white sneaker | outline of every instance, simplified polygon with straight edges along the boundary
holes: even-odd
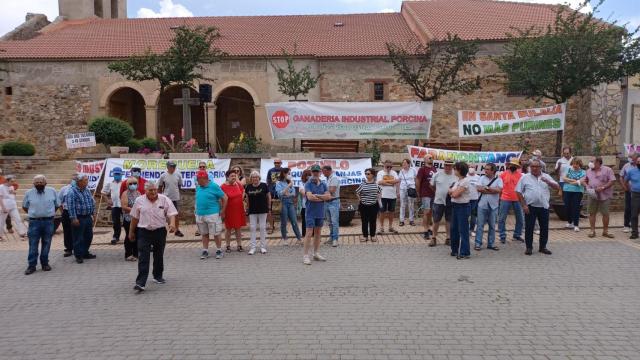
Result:
[[[303,264],[307,265],[311,265],[311,260],[309,256],[308,255],[304,255],[306,256],[303,256]]]
[[[536,235],[540,235],[540,230],[534,230],[534,232]]]
[[[573,224],[571,223],[567,223],[566,225],[565,223],[565,228],[569,228],[569,229],[573,227]]]
[[[256,251],[256,248],[253,247],[249,250],[248,255],[254,255]]]
[[[319,254],[317,254],[317,253],[313,255],[313,259],[316,261],[320,261],[322,262],[327,261],[326,258],[325,258]]]
[[[332,243],[331,247],[332,245],[332,247],[336,247],[338,246],[338,242],[337,240],[333,240]]]
[[[628,227],[624,227],[623,230],[624,233],[629,233],[631,229]]]
[[[289,240],[287,239],[282,239],[281,241],[284,246],[289,246]]]
[[[574,232],[579,232],[580,230],[578,226],[575,226],[574,228]]]
[[[262,253],[260,254],[267,254],[267,249],[265,248],[261,248],[260,252]]]

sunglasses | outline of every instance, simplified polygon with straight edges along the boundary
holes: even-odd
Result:
[[[206,166],[199,166],[200,169],[202,169],[206,168]]]
[[[129,183],[129,185],[136,185],[139,183],[135,182],[131,182],[133,183]]]
[[[370,172],[366,172],[365,175],[372,175],[372,173]]]

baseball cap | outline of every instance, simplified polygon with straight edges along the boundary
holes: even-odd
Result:
[[[320,166],[316,164],[316,165],[311,166],[311,169],[309,169],[313,172],[317,172],[321,171],[321,170]]]
[[[123,168],[118,167],[114,167],[112,171],[113,175],[122,175],[124,173],[122,169]]]
[[[141,172],[141,168],[137,166],[135,166],[131,168],[131,171],[134,172]]]
[[[208,173],[205,171],[201,170],[197,172],[196,177],[199,178],[208,178]]]
[[[454,161],[452,160],[445,160],[444,163],[444,165],[454,165]]]
[[[167,166],[174,167],[178,166],[177,165],[175,161],[170,160],[170,161],[167,162]]]

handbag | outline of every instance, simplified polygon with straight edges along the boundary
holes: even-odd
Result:
[[[418,194],[417,195],[417,191],[415,188],[407,187],[407,196],[411,198],[417,198]],[[407,183],[406,178],[402,172],[401,170],[401,172],[402,176],[405,183],[408,187],[408,181]]]

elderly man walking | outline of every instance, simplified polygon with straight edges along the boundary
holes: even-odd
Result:
[[[172,234],[175,230],[175,223],[178,212],[170,199],[166,196],[158,193],[157,183],[148,180],[145,184],[145,195],[137,198],[130,212],[131,218],[129,233],[129,241],[135,241],[137,237],[139,259],[138,264],[138,273],[134,290],[140,292],[144,291],[148,279],[151,249],[153,248],[153,281],[157,284],[165,284],[166,282],[163,276],[164,267],[163,256],[166,243],[167,231],[167,226]]]
[[[521,206],[525,215],[525,233],[526,255],[532,255],[533,243],[534,226],[537,220],[540,227],[539,248],[539,252],[551,256],[551,252],[547,248],[549,225],[549,211],[550,189],[559,190],[559,184],[555,181],[547,174],[542,172],[542,167],[539,160],[532,160],[530,164],[530,171],[522,176],[518,182],[515,189]]]
[[[73,251],[77,263],[82,264],[85,259],[95,259],[96,255],[90,253],[89,251],[93,238],[93,221],[96,210],[95,201],[91,192],[88,188],[88,176],[85,174],[78,174],[76,185],[69,190],[66,200],[67,208],[72,227]]]
[[[51,267],[49,264],[49,252],[54,231],[54,217],[56,210],[59,206],[58,198],[55,189],[46,186],[47,182],[44,175],[36,175],[33,180],[34,187],[26,192],[23,200],[22,207],[29,217],[29,227],[28,232],[29,242],[28,267],[25,272],[25,275],[29,275],[35,272],[37,263],[39,246],[41,245],[40,252],[40,263],[43,271],[51,271]]]

